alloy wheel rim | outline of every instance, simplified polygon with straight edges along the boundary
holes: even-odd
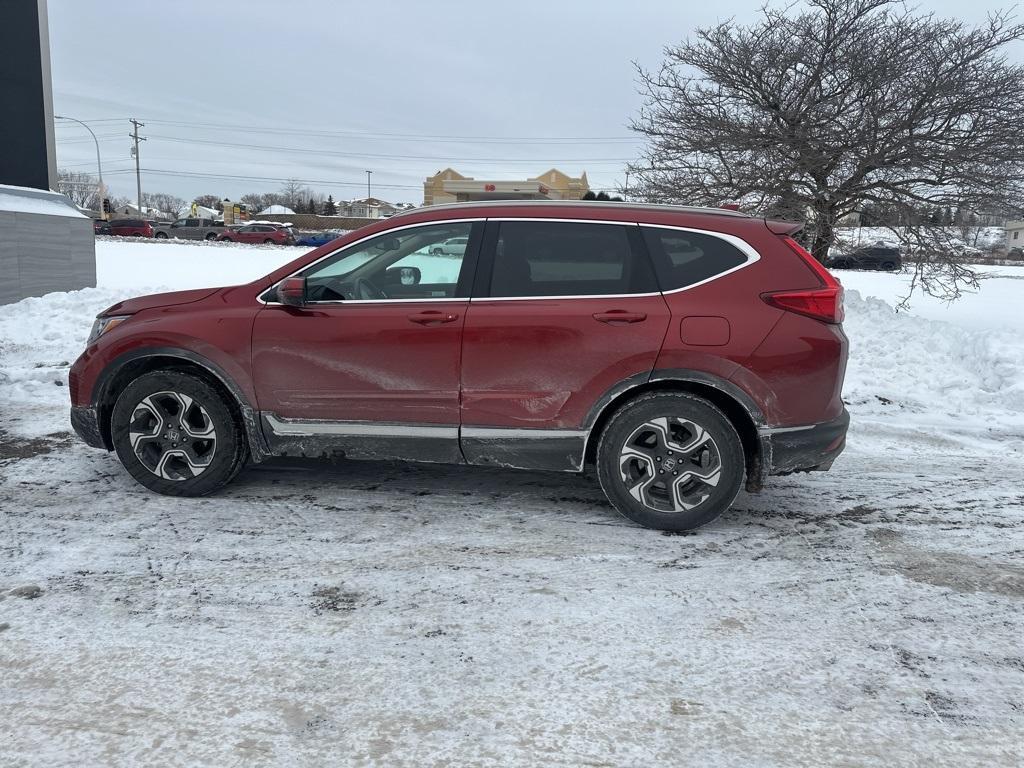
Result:
[[[720,451],[710,433],[694,421],[679,417],[659,417],[645,422],[632,431],[621,447],[618,464],[620,477],[631,497],[648,508],[660,513],[681,513],[696,509],[709,498],[721,479],[722,463]]]
[[[216,452],[217,436],[213,422],[206,409],[195,399],[181,392],[163,391],[146,396],[134,409],[129,427],[129,438],[132,450],[142,465],[154,475],[170,481],[184,481],[196,477],[208,468]]]

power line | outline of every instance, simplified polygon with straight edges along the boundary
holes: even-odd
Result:
[[[275,145],[255,144],[199,139],[150,133],[150,137],[178,143],[207,145],[251,149],[259,151],[289,152],[303,154],[358,158],[413,160],[428,160],[436,162],[455,162],[469,164],[475,162],[526,163],[537,164],[539,159],[527,158],[487,158],[456,156],[434,156],[341,152],[337,151]],[[546,156],[546,162],[569,163],[619,163],[630,162],[636,158],[569,158],[553,159]]]
[[[636,142],[640,140],[637,136],[497,136],[438,134],[393,133],[374,131],[282,128],[270,127],[263,128],[254,126],[224,123],[181,121],[150,119],[151,124],[229,131],[291,135],[326,136],[349,136],[372,139],[385,139],[492,142],[496,143],[509,142],[519,143],[530,142],[546,143],[553,142]]]

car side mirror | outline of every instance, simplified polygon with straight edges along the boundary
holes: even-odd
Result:
[[[306,292],[306,277],[296,276],[287,278],[279,283],[276,292],[276,296],[279,303],[286,306],[301,307],[307,303]]]
[[[411,266],[401,266],[387,269],[385,273],[386,277],[385,282],[390,285],[414,286],[419,284],[422,278],[422,274],[419,267]]]

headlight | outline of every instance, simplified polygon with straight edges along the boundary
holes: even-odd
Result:
[[[87,342],[87,346],[94,342],[106,332],[110,330],[129,318],[131,316],[101,316],[96,318],[93,325]]]

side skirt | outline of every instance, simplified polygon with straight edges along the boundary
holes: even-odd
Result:
[[[270,452],[275,455],[308,457],[339,456],[356,459],[400,460],[420,462],[460,464],[465,463],[459,447],[458,426],[393,424],[371,422],[347,422],[289,419],[279,417],[269,412],[261,412],[261,422]]]
[[[583,470],[587,432],[579,430],[529,429],[463,426],[461,430],[461,441],[462,451],[468,463],[524,469],[578,472]]]
[[[354,459],[401,460],[421,462],[482,465],[522,469],[582,472],[587,433],[583,430],[561,430],[446,426],[442,425],[306,420],[282,418],[271,412],[261,412],[260,421],[270,455],[311,457],[338,456]]]

